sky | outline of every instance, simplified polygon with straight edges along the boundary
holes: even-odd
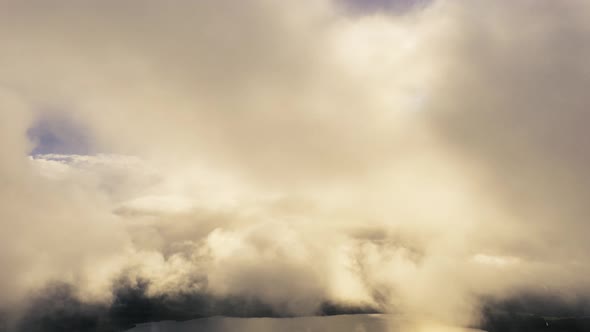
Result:
[[[22,330],[22,318],[46,314],[53,295],[85,308],[113,308],[122,295],[139,293],[145,301],[199,302],[190,315],[218,314],[295,316],[321,314],[327,305],[359,311],[394,313],[450,325],[472,326],[480,320],[487,300],[501,301],[519,294],[546,294],[574,304],[589,295],[588,230],[590,182],[585,175],[590,161],[586,88],[590,82],[590,4],[585,1],[518,0],[514,1],[453,0],[412,1],[342,0],[284,1],[273,0],[79,1],[0,0],[0,227],[0,282],[0,312],[10,330]]]

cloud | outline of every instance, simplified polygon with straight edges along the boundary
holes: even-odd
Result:
[[[579,1],[564,4],[547,1],[490,4],[482,1],[436,1],[407,12],[357,15],[341,11],[341,3],[325,1],[294,3],[265,0],[167,3],[153,1],[56,2],[50,6],[36,1],[0,2],[1,80],[0,87],[0,226],[11,231],[0,234],[0,264],[12,273],[0,277],[1,309],[26,313],[46,286],[56,281],[72,285],[71,297],[82,303],[106,306],[116,301],[116,283],[122,279],[135,286],[144,279],[146,298],[198,295],[207,298],[246,298],[286,316],[320,313],[327,302],[466,325],[478,319],[483,298],[505,298],[519,292],[540,290],[567,296],[588,292],[585,235],[587,230],[585,129],[587,5]],[[41,138],[31,134],[43,121],[74,126],[52,125],[49,131],[62,142],[53,152],[38,148]],[[71,150],[81,144],[93,151]]]

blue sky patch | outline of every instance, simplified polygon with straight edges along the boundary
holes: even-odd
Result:
[[[40,116],[31,128],[27,132],[28,137],[35,145],[34,149],[30,152],[31,155],[48,154],[52,153],[57,154],[91,154],[95,152],[93,148],[91,136],[88,130],[71,119],[61,114],[50,113]]]

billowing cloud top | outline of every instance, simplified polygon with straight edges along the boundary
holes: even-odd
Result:
[[[222,0],[184,1],[4,1],[0,1],[0,262],[0,310],[12,318],[22,316],[55,283],[66,284],[74,301],[100,306],[117,304],[119,285],[142,290],[146,298],[198,297],[216,303],[238,298],[261,305],[278,315],[306,315],[321,312],[327,304],[397,313],[450,323],[469,324],[477,322],[484,298],[503,299],[520,292],[546,292],[570,299],[589,293],[588,232],[590,185],[585,172],[590,161],[589,110],[590,4],[585,1],[329,1]],[[196,312],[194,316],[227,311]]]

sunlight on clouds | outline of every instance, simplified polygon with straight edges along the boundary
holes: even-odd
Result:
[[[477,254],[472,257],[473,261],[479,264],[492,265],[492,266],[503,267],[508,265],[517,264],[519,263],[519,259],[516,257],[510,257],[496,256],[481,254]]]
[[[590,54],[587,38],[589,5],[584,3],[530,2],[437,1],[399,16],[383,12],[363,16],[345,15],[332,0],[296,3],[270,0],[180,2],[172,6],[156,1],[82,3],[38,6],[34,0],[11,5],[11,11],[0,11],[1,64],[0,109],[0,225],[11,231],[0,234],[0,265],[8,267],[11,275],[0,276],[1,310],[26,310],[31,294],[58,280],[72,285],[82,301],[108,303],[118,282],[137,285],[146,280],[148,296],[198,295],[252,298],[284,315],[310,315],[320,312],[324,303],[364,306],[463,327],[478,321],[484,297],[503,298],[542,283],[569,294],[589,294],[587,252],[589,182],[581,175],[587,167],[587,72],[580,69]],[[27,134],[41,119],[49,116],[79,124],[84,133],[58,133],[60,140],[76,147],[76,137],[91,137],[93,154],[33,153],[41,138]],[[447,328],[426,324],[419,331],[443,331]],[[67,105],[48,112],[46,105]]]

